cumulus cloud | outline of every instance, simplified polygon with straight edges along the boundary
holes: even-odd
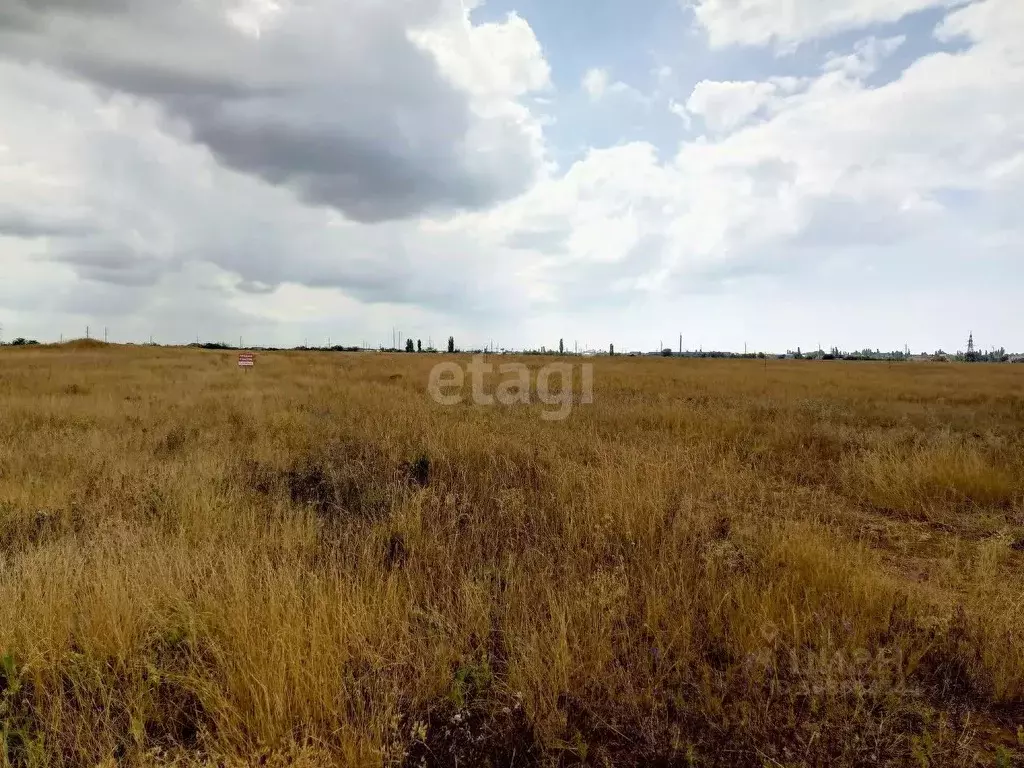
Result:
[[[695,85],[685,105],[685,111],[702,118],[706,127],[714,133],[729,133],[760,116],[765,117],[772,115],[784,106],[786,97],[802,90],[811,83],[811,78],[772,77],[762,81],[724,81],[702,80]],[[850,52],[827,56],[822,71],[841,73],[852,82],[862,80],[875,72],[883,61],[905,42],[904,35],[881,39],[870,37],[856,42]],[[673,104],[669,107],[678,114],[681,106]]]
[[[707,33],[710,44],[716,48],[737,44],[748,45],[765,45],[771,43],[786,47],[845,31],[863,28],[871,25],[896,21],[909,14],[932,7],[954,5],[959,0],[860,0],[853,2],[846,0],[692,0],[696,21]]]
[[[599,102],[607,96],[617,94],[627,94],[644,101],[642,94],[624,82],[620,81],[612,81],[609,71],[604,68],[592,68],[587,70],[582,79],[581,86],[592,102]]]
[[[905,36],[900,35],[881,39],[870,37],[856,43],[852,52],[841,55],[833,55],[827,58],[824,69],[829,70],[841,70],[852,76],[863,78],[876,72],[883,61],[905,43]]]
[[[669,91],[660,96],[684,122],[662,113],[651,135],[591,148],[558,170],[551,164],[537,93],[561,106],[544,53],[527,20],[515,14],[480,25],[457,1],[158,3],[153,0],[17,1],[0,5],[0,301],[6,325],[28,318],[118,316],[118,327],[147,335],[155,323],[181,340],[212,327],[225,336],[290,332],[403,326],[426,339],[504,329],[515,344],[537,340],[528,333],[577,318],[605,334],[624,334],[683,312],[681,298],[723,290],[760,302],[761,275],[802,291],[818,270],[843,277],[829,281],[830,301],[861,293],[865,275],[880,273],[934,290],[968,252],[1006,285],[1022,277],[1018,252],[1024,241],[1016,203],[1024,192],[1024,29],[1016,0],[983,0],[949,11],[935,34],[963,42],[956,53],[930,52],[877,86],[874,77],[901,38],[867,38],[824,56],[798,77],[706,78],[687,95]],[[609,71],[593,70],[581,87],[602,97],[618,91]],[[766,40],[796,39],[777,24]],[[196,41],[186,56],[176,40]],[[714,323],[736,327],[725,313]]]
[[[702,80],[695,86],[685,105],[686,110],[690,113],[702,117],[708,128],[714,132],[731,131],[740,126],[775,99],[780,87],[774,82],[740,81],[716,81]]]
[[[166,3],[155,0],[89,0],[85,2],[12,0],[0,18],[0,56],[46,63],[112,90],[151,100],[186,128],[190,138],[208,147],[222,164],[296,191],[306,201],[334,206],[354,220],[377,221],[406,217],[432,210],[482,207],[524,191],[541,168],[544,150],[538,126],[515,98],[547,84],[547,65],[528,25],[516,16],[501,24],[472,26],[461,3],[450,0],[408,0],[399,3],[310,1],[289,3],[262,13],[218,3]],[[478,66],[484,49],[488,66]]]
[[[701,116],[716,137],[684,142],[671,163],[661,162],[654,147],[642,142],[590,153],[562,178],[536,188],[523,199],[490,215],[490,223],[531,231],[533,217],[560,215],[572,222],[573,236],[554,243],[548,252],[550,270],[569,276],[581,266],[645,258],[622,270],[632,286],[668,290],[705,277],[813,267],[802,253],[829,254],[901,246],[907,249],[902,258],[925,268],[929,259],[957,257],[936,233],[972,227],[980,225],[975,213],[950,208],[943,199],[949,189],[974,190],[989,201],[985,207],[1002,205],[1008,186],[995,181],[1003,172],[1020,178],[1024,153],[1024,61],[1009,41],[1021,38],[1012,0],[986,0],[991,9],[972,6],[954,12],[940,27],[939,34],[955,33],[972,38],[974,46],[958,54],[936,53],[922,57],[894,81],[874,88],[864,81],[881,58],[902,42],[899,38],[856,42],[848,61],[829,60],[817,77],[698,83],[687,102],[687,112]],[[655,243],[643,237],[652,231],[663,236]],[[594,290],[607,293],[607,282]]]
[[[592,100],[598,100],[604,96],[609,84],[609,75],[607,70],[599,68],[591,68],[585,74],[582,81],[582,86]]]
[[[89,221],[87,237],[56,237],[57,224],[34,224],[47,243],[34,249],[51,263],[67,266],[88,280],[127,285],[157,285],[159,275],[205,262],[237,277],[239,287],[263,286],[264,291],[290,283],[341,290],[359,301],[419,304],[426,307],[459,307],[469,312],[479,301],[495,310],[503,305],[495,274],[473,256],[473,245],[420,219],[364,226],[327,209],[305,206],[285,188],[266,184],[251,175],[224,169],[208,151],[167,133],[158,110],[133,100],[106,101],[93,90],[42,69],[0,65],[0,81],[13,87],[0,90],[0,110],[9,117],[0,128],[0,140],[10,147],[6,155],[28,158],[17,188],[0,187],[0,203],[6,197],[39,200],[38,209],[67,230],[66,222]],[[7,100],[5,94],[18,91],[34,94],[32,102]],[[501,277],[503,289],[515,284],[514,274]],[[466,294],[468,284],[476,287],[475,294]]]

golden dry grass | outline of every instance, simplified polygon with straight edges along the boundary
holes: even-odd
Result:
[[[0,351],[0,722],[4,762],[25,765],[203,764],[354,765],[1022,765],[1024,756],[1024,366],[596,359],[595,400],[563,422],[541,421],[540,407],[439,407],[424,392],[436,356],[270,353],[244,374],[231,353],[86,345]]]

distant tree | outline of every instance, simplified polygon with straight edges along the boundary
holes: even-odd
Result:
[[[674,354],[671,348],[665,348],[661,350],[661,355],[665,357],[670,357]]]
[[[407,353],[411,353],[415,351],[415,345],[412,339],[410,337],[406,342],[405,350]]]
[[[450,336],[448,340],[447,349],[449,353],[455,353],[455,344],[454,337]]]
[[[797,350],[794,356],[797,359],[802,359],[803,355],[800,347],[798,346]]]
[[[417,339],[416,346],[416,351],[419,353],[423,352],[422,351],[422,343],[420,339]]]
[[[11,342],[11,346],[20,346],[37,345],[39,342],[35,340],[27,339],[23,337],[18,337]]]
[[[564,354],[564,340],[560,338],[559,345],[559,355]]]
[[[614,344],[610,344],[609,349],[609,353],[610,357],[615,355]]]

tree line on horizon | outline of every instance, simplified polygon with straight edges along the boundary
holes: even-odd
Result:
[[[804,353],[800,347],[781,353],[686,350],[680,352],[667,347],[655,352],[639,352],[617,353],[614,344],[610,344],[606,353],[566,351],[564,339],[559,339],[557,349],[542,346],[538,349],[507,350],[518,354],[555,356],[604,354],[613,355],[740,359],[803,359],[810,360],[883,361],[896,362],[909,360],[920,355],[911,355],[908,350],[884,352],[867,348],[854,351],[844,351],[834,346],[827,351],[820,349]],[[949,353],[940,349],[924,356],[933,361],[999,363],[1012,362],[1024,362],[1024,354],[1011,354],[1001,347],[987,352],[978,351]],[[209,350],[255,349],[265,351],[315,351],[356,352],[367,351],[372,348],[347,345],[277,347],[260,345],[243,347],[223,342],[192,342],[187,347]],[[379,347],[380,352],[430,353],[435,354],[441,351],[432,346],[424,347],[422,340],[408,338],[403,349]],[[448,354],[463,353],[476,354],[495,353],[494,349],[476,348],[463,350],[457,347],[453,336],[448,336],[446,350]],[[0,341],[0,346],[39,346],[39,340],[18,337],[8,342]],[[146,346],[161,346],[151,342]]]

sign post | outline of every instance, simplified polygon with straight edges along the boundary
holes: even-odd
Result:
[[[241,368],[246,369],[254,367],[255,361],[253,353],[240,353],[238,357],[238,366]]]

